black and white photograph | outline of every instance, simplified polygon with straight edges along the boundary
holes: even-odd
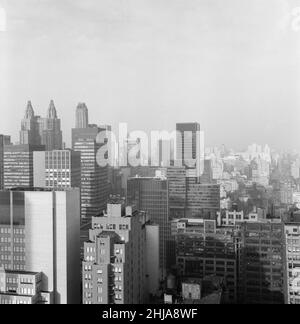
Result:
[[[158,320],[199,320],[206,305],[261,305],[300,304],[300,0],[0,0],[0,305],[97,305],[95,312],[100,320],[115,320],[131,322]]]

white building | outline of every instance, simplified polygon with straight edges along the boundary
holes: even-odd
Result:
[[[80,193],[78,189],[60,191],[40,190],[35,189],[29,190],[0,191],[0,241],[5,242],[2,247],[0,265],[4,270],[15,271],[39,272],[43,274],[41,291],[50,293],[53,297],[53,304],[80,304]]]

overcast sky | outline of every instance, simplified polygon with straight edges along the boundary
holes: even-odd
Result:
[[[27,100],[31,100],[37,114],[45,115],[50,99],[54,99],[63,125],[64,136],[68,144],[70,139],[70,129],[75,123],[75,108],[78,102],[87,102],[92,123],[111,124],[115,127],[121,122],[127,122],[132,130],[173,129],[176,122],[198,121],[205,131],[207,146],[223,144],[239,149],[253,142],[267,143],[276,148],[300,148],[300,31],[292,27],[297,17],[292,16],[293,9],[300,7],[300,0],[63,0],[0,0],[0,7],[5,8],[7,16],[7,31],[0,34],[0,133],[12,134],[16,141]]]

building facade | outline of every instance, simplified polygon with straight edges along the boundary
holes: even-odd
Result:
[[[202,279],[207,276],[213,275],[225,280],[226,286],[228,290],[228,302],[233,303],[237,302],[237,298],[238,288],[237,284],[238,280],[238,262],[237,253],[239,244],[239,240],[233,228],[217,228],[216,221],[200,219],[181,219],[172,221],[172,235],[174,235],[176,242],[176,263],[178,272],[180,277],[197,278]]]
[[[240,303],[249,304],[280,304],[284,303],[284,267],[285,263],[284,246],[284,227],[281,222],[265,221],[253,223],[245,222],[240,225],[241,241],[239,253],[239,286],[238,299]]]
[[[11,141],[10,136],[2,135],[0,135],[0,190],[4,189],[4,156],[5,146],[10,145],[11,145]]]
[[[51,188],[81,188],[81,159],[80,152],[76,152],[71,150],[54,150],[56,151],[38,152],[34,152],[33,155],[34,184],[34,187]]]
[[[16,272],[16,274],[27,272],[42,273],[40,291],[51,294],[52,302],[56,304],[80,304],[80,298],[80,193],[79,189],[56,191],[43,189],[19,190],[0,191],[0,268],[6,271]],[[10,293],[21,295],[17,290]]]
[[[81,213],[83,218],[89,219],[106,209],[107,200],[109,195],[108,170],[108,167],[101,167],[97,161],[97,153],[103,144],[97,143],[97,136],[103,130],[96,126],[90,126],[89,128],[81,129],[73,129],[72,134],[73,150],[81,153]]]
[[[127,204],[136,206],[138,210],[145,211],[153,223],[159,225],[160,241],[160,266],[163,277],[166,275],[166,271],[170,264],[172,264],[175,257],[174,252],[174,246],[171,234],[171,225],[169,217],[169,184],[167,179],[162,177],[151,178],[139,177],[128,179]]]
[[[44,146],[26,145],[11,145],[5,146],[4,155],[4,189],[9,189],[18,187],[27,188],[32,188],[34,185],[33,155],[33,151],[43,151],[45,150]]]
[[[285,256],[286,254],[285,263],[286,261],[285,268],[285,304],[300,304],[300,223],[287,223],[284,225],[285,241]]]
[[[90,231],[90,240],[84,244],[84,260],[82,264],[83,304],[141,304],[146,302],[147,296],[147,238],[146,226],[148,221],[146,214],[142,213],[131,207],[125,207],[122,203],[116,202],[110,202],[107,206],[107,212],[102,216],[92,218],[92,228]],[[158,254],[156,258],[158,261]]]

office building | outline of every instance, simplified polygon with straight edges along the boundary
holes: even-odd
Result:
[[[56,151],[38,152],[34,152],[33,155],[34,184],[34,187],[67,189],[68,188],[80,188],[81,184],[81,159],[80,152],[76,152],[72,150],[54,150]]]
[[[285,241],[285,270],[284,272],[285,276],[284,280],[285,286],[285,304],[300,304],[300,223],[287,223],[284,225]]]
[[[107,207],[107,211],[101,216],[92,218],[92,228],[90,231],[90,240],[84,244],[84,260],[82,264],[83,304],[141,304],[146,302],[147,298],[147,289],[149,285],[146,278],[156,275],[147,271],[147,246],[147,231],[146,229],[148,221],[146,214],[142,213],[131,207],[127,207],[120,201],[110,201]],[[158,254],[153,258],[153,264],[158,264]],[[158,282],[159,278],[157,277],[155,286],[158,287]]]
[[[44,151],[44,146],[28,145],[10,145],[5,147],[4,152],[4,189],[9,189],[17,187],[33,188],[34,184],[33,157],[33,151]]]
[[[1,191],[4,187],[4,154],[5,146],[10,145],[11,145],[11,143],[10,136],[0,135],[0,189]]]
[[[171,220],[174,219],[184,218],[186,214],[186,205],[187,201],[186,200],[187,196],[186,177],[186,172],[185,167],[181,167],[173,166],[174,167],[169,167],[162,171],[168,180],[169,186],[169,217]]]
[[[199,183],[192,178],[187,178],[187,191],[186,214],[186,218],[200,218],[211,219],[216,220],[217,214],[220,210],[220,185],[216,184],[203,184]]]
[[[269,221],[265,220],[257,223],[247,222],[243,223],[240,227],[241,241],[239,251],[239,278],[238,301],[244,304],[280,304],[284,303],[284,268],[285,264],[284,247],[284,225],[279,221]]]
[[[172,234],[175,238],[176,242],[176,264],[180,277],[185,278],[197,278],[202,279],[208,276],[216,276],[224,280],[228,291],[228,302],[233,303],[237,301],[237,288],[238,269],[237,264],[238,238],[234,230],[229,228],[216,228],[216,221],[200,219],[181,219],[172,221]]]
[[[6,271],[11,271],[20,276],[24,272],[42,273],[42,279],[37,281],[42,283],[38,290],[50,296],[53,304],[80,304],[80,298],[80,207],[79,203],[80,197],[80,189],[73,189],[61,191],[56,191],[44,189],[18,189],[0,192],[0,240],[1,244],[0,267]],[[10,293],[18,295],[22,294],[17,288]],[[32,290],[30,296],[36,295]]]
[[[159,225],[160,247],[160,268],[163,276],[166,276],[166,269],[173,263],[174,253],[174,248],[172,241],[169,214],[169,184],[167,179],[163,177],[148,178],[136,177],[128,180],[127,197],[127,204],[136,206],[138,210],[145,211],[153,223]]]
[[[180,161],[182,166],[186,167],[187,173],[187,177],[198,178],[203,174],[204,168],[204,153],[205,155],[204,146],[204,132],[200,128],[200,124],[196,123],[181,123],[176,125],[177,136],[176,141],[176,160]]]
[[[72,136],[73,150],[81,153],[81,213],[83,218],[89,219],[106,209],[107,200],[109,195],[108,170],[108,167],[101,167],[97,161],[97,154],[100,148],[104,145],[97,142],[97,135],[104,130],[96,126],[89,126],[88,128],[74,129],[72,131]]]

